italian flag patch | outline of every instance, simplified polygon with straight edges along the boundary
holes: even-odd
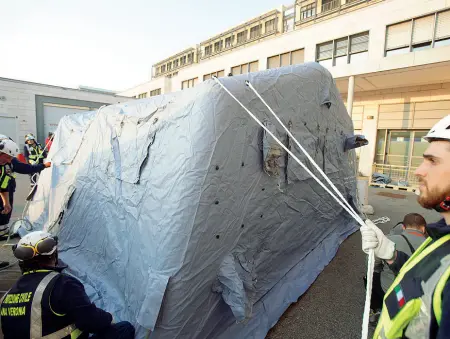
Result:
[[[399,308],[401,308],[405,305],[406,301],[402,290],[400,285],[397,285],[394,289],[394,290],[396,294],[398,304]]]

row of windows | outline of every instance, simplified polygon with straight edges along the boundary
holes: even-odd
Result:
[[[369,32],[366,32],[357,34],[333,40],[317,45],[316,52],[316,61],[326,67],[334,66],[343,64],[347,64],[357,60],[358,61],[367,58],[368,52],[369,36]]]
[[[185,89],[189,88],[193,88],[198,82],[198,77],[195,78],[183,81],[182,84],[182,90]]]
[[[224,77],[225,75],[225,71],[223,70],[215,72],[209,74],[205,74],[203,77],[203,81],[204,81],[211,79],[214,75],[215,76],[219,78]]]
[[[157,89],[150,91],[150,97],[156,96],[161,94],[161,88],[160,88],[158,89]],[[147,97],[148,93],[146,92],[144,93],[139,94],[135,97],[138,99],[148,98]]]
[[[450,45],[450,9],[396,24],[387,26],[386,35],[386,56],[440,46]],[[316,61],[326,67],[330,67],[364,60],[368,57],[369,39],[369,32],[364,32],[317,44],[316,49]],[[304,63],[304,48],[292,51],[275,55],[267,58],[267,69]],[[254,61],[232,67],[231,74],[236,75],[259,71],[258,61]],[[194,87],[199,78],[182,81],[182,89]],[[209,79],[213,76],[224,77],[226,73],[222,70],[202,76],[204,81]],[[261,24],[250,28],[255,37],[260,32]],[[314,9],[308,5],[304,9],[308,8],[310,14],[304,15],[314,15]],[[220,49],[223,41],[215,42],[214,48]],[[226,47],[229,41],[234,37],[228,37],[225,41]],[[240,38],[245,31],[237,34],[238,42]],[[146,97],[146,92],[137,96],[141,98]],[[212,45],[208,46],[212,51]]]
[[[194,53],[192,52],[188,54],[176,59],[172,61],[167,62],[165,65],[161,65],[157,70],[157,73],[163,73],[168,72],[181,66],[192,63],[194,59]]]
[[[291,65],[300,64],[304,62],[304,49],[301,49],[297,50],[281,54],[270,57],[267,60],[267,67],[268,69],[281,67]]]
[[[204,51],[204,55],[207,56],[217,53],[225,49],[232,47],[235,43],[235,35],[230,36],[223,39],[215,42],[205,47]],[[247,41],[248,39],[252,40],[257,38],[262,35],[262,24],[257,24],[249,29],[244,30],[236,34],[236,40],[238,45],[243,43]],[[267,34],[276,31],[276,18],[264,22],[264,27],[265,29],[264,34]],[[248,36],[249,31],[251,36]]]
[[[161,88],[150,91],[150,97],[156,96],[161,94],[161,89],[159,89]]]
[[[302,20],[303,21],[316,16],[317,12],[317,4],[315,3],[311,3],[300,8],[300,20]],[[322,0],[321,12],[323,13],[325,12],[334,10],[338,8],[342,5],[341,0]],[[354,2],[359,1],[361,0],[348,0],[344,3],[348,4]]]
[[[407,53],[413,51],[417,51],[441,46],[450,45],[450,11],[439,12],[429,15],[413,19],[392,25],[387,27],[386,37],[385,56]]]

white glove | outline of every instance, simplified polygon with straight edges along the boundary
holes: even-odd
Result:
[[[395,250],[395,244],[384,235],[384,234],[371,220],[367,219],[365,222],[366,225],[361,227],[360,230],[362,237],[362,248],[364,252],[368,254],[370,250],[374,250],[375,256],[381,259],[387,260],[391,260],[394,256]]]

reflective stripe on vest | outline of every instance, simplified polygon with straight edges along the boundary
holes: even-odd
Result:
[[[30,339],[61,339],[65,337],[70,335],[71,339],[75,339],[79,337],[82,332],[76,329],[75,325],[70,325],[60,330],[48,335],[44,336],[42,334],[42,298],[45,290],[52,280],[60,274],[56,272],[51,272],[42,279],[35,291],[32,301],[31,309],[30,330]]]
[[[31,161],[28,161],[32,164],[34,164],[41,158],[42,158],[43,153],[43,149],[41,148],[39,144],[36,144],[36,147],[34,147],[27,145],[26,146],[28,150],[29,155],[28,158]]]
[[[442,315],[442,296],[444,288],[450,276],[450,266],[449,266],[442,276],[438,283],[434,292],[433,299],[433,308],[438,325],[440,326]]]
[[[407,337],[411,339],[420,338],[429,338],[429,333],[432,315],[432,305],[438,286],[445,283],[450,275],[448,268],[450,264],[450,235],[446,235],[433,243],[430,237],[420,246],[403,266],[390,288],[386,292],[383,304],[383,308],[378,325],[375,331],[374,338],[391,339]],[[439,315],[434,307],[436,320]]]

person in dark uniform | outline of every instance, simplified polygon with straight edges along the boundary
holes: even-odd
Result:
[[[18,260],[23,275],[19,279],[0,301],[0,313],[1,329],[5,339],[49,338],[54,339],[87,339],[91,333],[95,335],[89,338],[101,339],[133,339],[135,334],[135,328],[128,322],[113,323],[113,316],[109,313],[96,307],[89,299],[82,284],[75,278],[61,272],[68,266],[58,266],[57,238],[46,232],[36,231],[25,235],[13,249],[14,255]]]
[[[13,206],[14,194],[16,186],[15,177],[14,173],[27,174],[37,173],[46,168],[51,166],[51,163],[32,165],[22,163],[15,157],[18,155],[19,151],[17,144],[9,138],[2,138],[0,141],[0,240],[3,240],[7,238],[9,233],[9,223],[13,210]],[[0,262],[0,267],[8,266],[8,262]]]

